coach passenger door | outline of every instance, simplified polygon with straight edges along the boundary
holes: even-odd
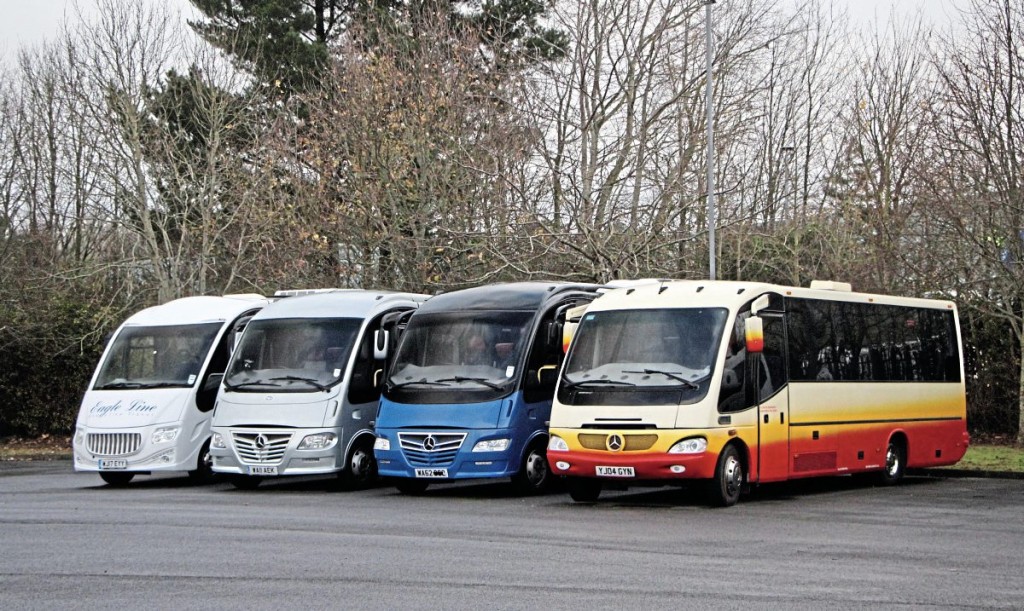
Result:
[[[789,395],[786,381],[785,350],[785,327],[782,297],[778,295],[768,294],[756,299],[751,310],[761,322],[761,351],[754,358],[748,359],[750,379],[754,381],[754,392],[757,404],[758,438],[758,481],[763,482],[782,480],[788,478],[789,454]],[[748,333],[748,355],[750,351],[750,337]]]

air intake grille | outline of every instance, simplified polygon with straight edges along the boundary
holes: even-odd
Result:
[[[128,456],[137,453],[141,446],[141,433],[89,433],[87,442],[90,453],[97,456]]]
[[[622,435],[623,443],[622,451],[641,451],[650,449],[657,442],[658,436],[653,434],[640,434],[628,435]],[[579,444],[587,449],[594,450],[607,450],[608,434],[599,434],[583,433],[578,436]]]
[[[239,457],[243,462],[252,464],[275,463],[281,462],[292,435],[287,433],[233,433],[233,440],[236,451]]]
[[[425,467],[441,467],[451,465],[466,437],[466,433],[398,433],[401,448],[406,458],[411,465]]]

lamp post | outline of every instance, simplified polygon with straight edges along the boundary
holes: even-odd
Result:
[[[713,124],[713,104],[712,95],[713,89],[712,74],[713,44],[711,12],[711,5],[715,4],[716,0],[705,0],[706,18],[706,101],[707,159],[707,206],[709,257],[709,279],[716,280],[716,242],[715,237],[716,219]]]

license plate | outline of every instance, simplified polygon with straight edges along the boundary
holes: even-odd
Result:
[[[604,466],[596,466],[596,475],[607,477],[635,477],[634,467]]]
[[[277,466],[248,466],[248,474],[252,476],[274,476],[278,475],[278,470]]]
[[[112,460],[108,459],[100,459],[98,462],[98,468],[102,470],[121,470],[126,469],[128,465],[128,461],[124,459],[116,459]]]
[[[421,469],[415,469],[415,477],[420,478],[448,478],[448,473],[447,469]]]

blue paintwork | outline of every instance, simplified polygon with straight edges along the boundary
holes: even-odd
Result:
[[[571,301],[596,297],[599,285],[540,282],[523,282],[482,286],[435,296],[422,305],[412,319],[434,313],[488,311],[504,312],[517,311],[533,313],[533,320],[527,329],[530,340],[525,343],[516,365],[517,377],[511,393],[499,399],[470,403],[397,403],[385,392],[380,401],[375,426],[375,434],[390,441],[390,450],[375,449],[379,475],[400,478],[416,478],[415,468],[447,469],[447,480],[478,478],[504,478],[517,474],[523,465],[527,448],[537,440],[546,445],[552,397],[530,404],[525,403],[523,389],[527,384],[526,375],[537,375],[528,371],[527,359],[537,339],[542,319],[551,308]],[[419,465],[410,463],[408,454],[401,447],[397,436],[401,433],[467,434],[457,452],[420,452]],[[478,441],[510,438],[509,448],[499,452],[471,452]],[[426,483],[445,482],[446,478],[422,478]],[[418,391],[403,391],[400,397],[415,397]],[[425,388],[418,392],[434,392]]]
[[[448,479],[499,478],[512,476],[519,470],[529,443],[538,437],[547,435],[547,423],[551,408],[551,400],[525,405],[522,392],[518,391],[500,400],[480,403],[413,405],[395,403],[382,397],[376,427],[376,436],[389,439],[391,450],[375,450],[379,473],[383,476],[413,478],[417,467],[447,468]],[[442,464],[411,464],[400,447],[397,432],[467,433],[467,437],[453,459]],[[511,443],[507,450],[500,452],[471,452],[478,441],[510,437]],[[444,482],[443,478],[423,480],[430,482]]]

